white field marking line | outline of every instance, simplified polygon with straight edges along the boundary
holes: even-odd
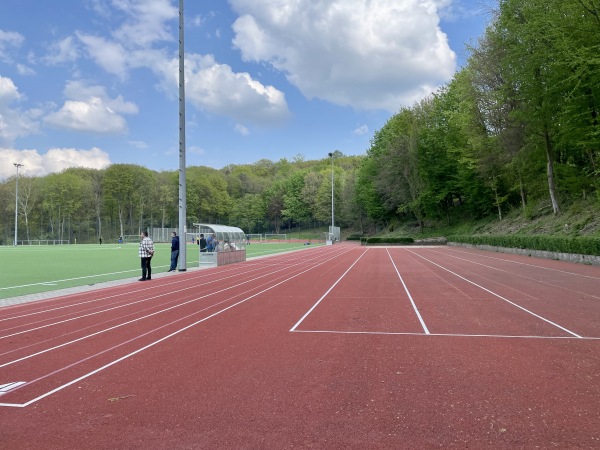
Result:
[[[556,269],[518,261],[485,255],[485,254],[476,253],[460,250],[455,247],[451,246],[447,248],[452,252],[462,253],[475,256],[479,256],[485,258],[522,265],[533,267],[539,269],[557,272],[566,274],[573,275],[585,278],[590,278],[596,280],[600,280],[600,278],[588,275],[581,274],[574,272],[567,271],[559,269]],[[524,256],[522,255],[514,255],[517,256]],[[479,250],[483,252],[485,250]]]
[[[443,252],[438,251],[434,251],[435,253],[450,257],[456,259],[464,261],[477,265],[481,266],[514,276],[516,276],[528,280],[534,281],[539,284],[543,284],[552,287],[558,288],[564,290],[568,292],[572,292],[597,299],[600,299],[600,296],[595,295],[573,289],[566,288],[558,284],[554,284],[546,281],[539,280],[503,269],[491,266],[464,258],[453,255]],[[539,298],[526,294],[528,296],[535,299]],[[490,281],[497,283],[496,281],[487,279]],[[595,280],[595,278],[591,277],[590,278]],[[534,267],[539,267],[537,266],[531,266]]]
[[[141,303],[166,296],[176,293],[186,291],[192,289],[197,289],[197,285],[192,286],[150,297],[129,303],[123,304],[86,314],[55,322],[41,326],[32,328],[18,332],[2,336],[0,336],[0,340],[41,329],[92,316]],[[256,280],[257,279],[269,276],[288,269],[290,267],[284,267],[266,274],[229,287],[223,290],[227,290]],[[296,263],[298,265],[307,263],[317,258],[306,258],[308,259]]]
[[[264,275],[254,279],[234,285],[228,287],[187,301],[146,315],[93,333],[37,352],[0,365],[1,368],[32,358],[46,353],[93,337],[142,320],[183,306],[226,291],[238,287],[251,281],[255,281],[269,275]],[[190,317],[190,316],[214,307],[232,299],[230,298],[205,307],[200,310],[164,325],[167,326]],[[260,284],[243,293],[236,294],[233,298],[237,297],[263,286],[282,277],[282,275],[274,280]],[[333,259],[338,256],[334,256],[327,260],[324,260],[320,265]],[[161,326],[152,331],[162,328]],[[282,268],[280,271],[287,270]],[[140,337],[146,335],[142,334]]]
[[[20,285],[15,286],[1,287],[0,291],[20,288],[36,286],[52,284],[57,284],[62,282],[82,280],[84,279],[95,278],[107,275],[115,275],[133,272],[137,272],[139,270],[138,269],[130,270],[108,273],[91,275],[79,277],[64,279],[57,280],[53,280],[42,282]]]
[[[0,336],[0,340],[17,335],[26,333],[72,321],[114,310],[153,300],[170,294],[166,293],[118,305],[112,307],[86,314],[73,317],[41,326],[24,330],[20,332],[2,336]],[[154,288],[147,288],[143,289],[119,293],[93,300],[93,302],[135,294],[146,291],[156,289]],[[188,287],[179,289],[171,292],[176,293],[187,291],[193,289],[197,289],[199,285],[195,285]],[[41,311],[35,314],[52,311],[59,309],[63,309],[63,307],[55,308],[49,310]],[[83,302],[81,303],[73,304],[66,307],[80,306],[89,302]],[[223,281],[233,277],[224,277],[216,281]],[[168,287],[169,285],[175,283],[169,283],[160,287]],[[18,318],[22,316],[16,316],[11,319]]]
[[[299,333],[312,333],[335,334],[348,334],[371,335],[413,336],[442,337],[470,337],[493,338],[522,339],[564,340],[580,340],[600,341],[600,337],[586,337],[564,336],[547,336],[525,335],[521,336],[517,335],[495,335],[479,334],[441,333],[430,333],[430,334],[410,332],[403,332],[351,331],[327,330],[295,330]]]
[[[22,347],[1,353],[0,352],[0,357],[17,351],[21,351],[29,347],[38,345],[44,342],[46,342],[53,339],[47,339],[49,340],[33,343],[27,346]],[[107,321],[96,323],[87,327],[81,328],[62,335],[62,337],[82,331],[88,328],[92,328],[102,324],[114,320],[112,319]],[[254,268],[241,274],[243,275],[249,275],[258,270],[264,270],[260,267]],[[133,313],[122,316],[123,318],[132,315],[136,314],[143,311],[137,311]],[[222,281],[232,277],[223,277],[217,281]],[[306,258],[304,262],[310,262],[313,258]],[[282,268],[279,270],[271,273],[275,274],[279,271],[285,270]],[[239,278],[240,273],[236,274],[236,278]],[[114,296],[110,296],[103,299],[109,298],[116,297]],[[121,295],[125,295],[127,293],[115,295],[117,296]],[[147,310],[152,308],[146,308]],[[80,305],[78,304],[72,304],[75,305]],[[300,263],[297,262],[296,265]]]
[[[59,310],[65,309],[106,300],[112,298],[134,294],[155,289],[153,288],[143,288],[141,289],[135,289],[131,291],[123,292],[108,296],[99,297],[91,300],[81,301],[58,307],[40,310],[25,314],[0,319],[0,322],[22,318]],[[256,271],[261,270],[261,267],[256,267],[251,265],[247,265],[243,268],[249,268],[249,270],[241,273],[239,272],[235,273],[236,278],[242,275],[246,275]],[[177,285],[181,284],[181,281],[173,281],[162,284],[161,287],[167,287],[174,284]],[[219,272],[219,275],[223,274],[226,275],[232,272],[236,272],[235,268]],[[226,276],[212,281],[220,282],[233,277],[234,276]],[[66,297],[75,296],[81,296],[81,293],[75,293]],[[197,285],[193,287],[199,287]]]
[[[109,273],[97,274],[90,275],[79,277],[65,279],[53,280],[35,283],[14,286],[0,287],[0,291],[20,288],[38,286],[42,286],[55,285],[64,282],[82,280],[92,278],[96,278],[104,276],[123,274],[134,272],[138,272],[139,269],[131,269],[133,270],[128,270]],[[281,253],[274,253],[270,252],[275,256],[279,255]],[[169,264],[163,265],[157,267],[165,267]],[[315,248],[320,248],[318,247],[312,247]]]
[[[145,288],[141,289],[135,289],[131,291],[121,292],[108,296],[104,296],[91,300],[81,302],[73,303],[59,307],[41,310],[26,314],[0,319],[0,322],[41,314],[47,312],[79,306],[122,296],[130,295],[150,290],[154,290],[154,288]],[[261,266],[253,263],[251,263],[239,267],[247,268],[248,270],[241,272],[237,269],[221,270],[218,275],[224,274],[226,275],[231,272],[235,272],[233,275],[237,278],[244,275],[250,275],[254,272],[263,270]],[[303,261],[308,262],[317,258],[321,255],[309,255],[311,256],[301,260],[295,259],[294,265],[301,264]],[[167,287],[174,284],[180,285],[181,281],[173,281],[161,285],[161,287]],[[224,276],[215,281],[221,282],[234,276]],[[80,293],[72,294],[69,296],[80,296],[81,292]],[[196,285],[187,289],[191,289],[199,287]],[[174,292],[179,292],[186,289],[182,289]],[[123,306],[132,305],[130,303]],[[280,268],[279,270],[284,270]]]
[[[407,249],[411,253],[446,271],[483,290],[518,308],[525,312],[558,328],[578,338],[582,338],[583,337],[551,321],[511,301],[488,289],[446,268],[416,253],[412,251]]]
[[[425,334],[430,334],[430,333],[411,295],[395,263],[392,258],[390,253],[387,248],[386,251],[398,276],[411,303],[415,313],[417,316],[424,330]]]
[[[182,328],[170,334],[134,351],[84,375],[60,386],[29,401],[22,404],[0,403],[0,406],[15,407],[26,407],[42,399],[51,395],[95,374],[154,346],[195,326],[241,304],[297,277],[318,267],[334,258],[333,257],[328,260],[323,261],[267,288],[206,317]],[[29,382],[24,385],[18,387],[17,389],[26,386]]]
[[[302,317],[290,330],[290,332],[294,332],[295,330],[305,319],[320,303],[335,287],[358,262],[364,255],[368,250],[367,248],[355,261],[338,279],[322,296]]]

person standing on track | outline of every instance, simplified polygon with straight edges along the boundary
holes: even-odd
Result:
[[[171,253],[171,260],[170,267],[168,271],[169,272],[173,271],[176,269],[178,260],[179,250],[179,237],[178,237],[176,232],[172,232]]]
[[[141,238],[139,249],[139,256],[141,260],[142,278],[139,279],[139,281],[144,281],[151,280],[151,259],[154,254],[154,249],[153,242],[148,236],[148,231],[143,231],[140,236]]]

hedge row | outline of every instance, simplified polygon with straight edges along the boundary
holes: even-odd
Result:
[[[409,237],[370,237],[366,238],[361,238],[361,245],[384,244],[410,244],[414,243],[414,239]]]
[[[355,241],[360,241],[362,239],[362,235],[358,234],[352,234],[347,237],[346,240]]]
[[[448,236],[448,242],[452,242],[476,245],[485,245],[499,247],[516,248],[543,251],[600,256],[600,238],[580,237],[534,236],[510,235],[482,236],[456,235],[454,236]]]

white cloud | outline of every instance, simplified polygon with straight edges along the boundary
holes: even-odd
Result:
[[[158,41],[172,41],[174,36],[172,31],[168,28],[167,24],[179,16],[178,8],[173,5],[169,0],[116,0],[112,3],[129,16],[127,21],[113,33],[114,37],[120,42],[130,47],[141,47],[146,48]]]
[[[12,164],[4,164],[0,165],[0,179],[5,179],[16,174],[16,170],[12,163],[19,163],[24,165],[19,170],[19,175],[34,176],[44,176],[50,173],[59,172],[70,167],[83,167],[97,169],[101,169],[107,167],[111,162],[108,154],[99,148],[95,147],[89,150],[85,150],[69,148],[53,148],[42,154],[33,149],[21,150],[5,148],[0,148],[0,160],[8,162]]]
[[[22,97],[14,83],[10,78],[0,76],[0,145],[11,145],[16,138],[39,132],[39,118],[42,112],[38,109],[32,109],[24,111],[18,108],[12,107],[11,104],[22,99]]]
[[[146,149],[148,148],[148,144],[146,142],[142,141],[128,141],[129,144],[139,149]]]
[[[368,133],[369,133],[369,129],[367,125],[363,125],[358,127],[352,132],[356,135],[364,135]]]
[[[174,7],[169,0],[113,0],[112,5],[125,14],[126,20],[112,32],[110,38],[93,35],[81,32],[76,32],[77,37],[83,45],[88,55],[100,66],[108,72],[125,79],[132,68],[141,67],[151,67],[161,61],[166,62],[165,57],[160,57],[157,61],[156,56],[161,56],[161,51],[148,52],[156,42],[170,42],[174,40],[174,34],[167,24],[172,24],[174,19],[178,17],[178,8]],[[103,11],[103,15],[109,14],[105,6],[97,2],[93,5],[95,10]]]
[[[35,70],[34,70],[31,68],[22,64],[19,63],[16,65],[18,73],[21,75],[27,76],[36,74]]]
[[[248,129],[248,128],[243,125],[239,124],[236,124],[235,127],[235,132],[243,136],[248,136],[250,133]]]
[[[206,153],[204,149],[200,147],[196,146],[191,146],[187,148],[186,149],[186,153],[188,153],[196,155],[203,155]]]
[[[118,134],[127,132],[127,122],[121,114],[136,114],[138,110],[137,106],[130,102],[126,102],[120,95],[115,98],[109,98],[103,86],[90,86],[78,81],[69,81],[64,91],[65,95],[68,99],[60,110],[50,114],[44,119],[45,123],[56,127],[78,131],[105,134]]]
[[[410,105],[450,79],[456,68],[455,54],[449,47],[446,36],[439,27],[439,9],[447,5],[449,0],[331,0],[327,1],[299,0],[292,2],[284,0],[228,0],[239,16],[233,26],[236,35],[233,42],[246,61],[265,62],[285,73],[289,81],[308,98],[319,98],[341,105],[348,105],[358,109],[381,109],[396,111],[403,105]]]
[[[285,98],[285,94],[272,86],[266,86],[255,80],[248,73],[235,73],[227,64],[217,64],[211,56],[192,55],[187,55],[186,64],[186,98],[197,107],[210,113],[230,117],[240,123],[251,123],[259,125],[271,125],[281,123],[290,116]],[[175,60],[172,65],[176,64]]]
[[[48,64],[53,65],[75,61],[79,56],[79,51],[75,42],[72,36],[70,36],[51,44],[49,54],[44,59]]]
[[[103,69],[123,79],[127,78],[130,70],[137,68],[150,68],[160,79],[159,88],[170,95],[175,95],[178,81],[178,60],[168,55],[166,50],[153,47],[157,42],[173,40],[173,34],[166,25],[178,17],[178,11],[168,0],[114,0],[113,5],[126,14],[126,21],[113,32],[111,39],[78,32],[77,36],[85,48],[88,55]],[[235,73],[229,65],[217,63],[211,55],[186,54],[186,95],[191,104],[210,114],[229,117],[239,123],[249,123],[266,126],[280,123],[290,116],[284,93],[272,86],[265,85],[254,79],[247,73]],[[68,101],[60,112],[49,120],[54,123],[67,123],[74,116],[84,117],[88,114],[97,114],[100,108],[90,102],[80,102]],[[118,128],[120,124],[115,121],[111,126]],[[88,122],[80,127],[89,128]],[[195,25],[202,25],[197,19]]]
[[[10,78],[0,76],[0,105],[4,105],[20,99],[21,95],[18,91],[18,89]]]
[[[5,31],[0,28],[0,61],[11,62],[12,60],[9,55],[9,49],[17,48],[24,42],[24,37],[20,34],[16,32]]]
[[[86,48],[88,54],[98,65],[108,72],[116,75],[123,79],[126,77],[128,70],[128,54],[121,44],[99,37],[77,32],[76,35]]]

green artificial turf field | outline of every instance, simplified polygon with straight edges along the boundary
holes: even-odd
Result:
[[[130,278],[135,279],[141,275],[140,263],[137,244],[127,244],[32,246],[5,246],[0,248],[0,300],[17,296],[40,293],[48,291]],[[247,245],[247,259],[272,254],[304,248],[303,243],[270,243]],[[167,271],[170,264],[170,244],[155,244],[156,253],[152,261],[153,274]],[[186,256],[188,269],[198,267],[199,260],[198,247],[188,242]]]

